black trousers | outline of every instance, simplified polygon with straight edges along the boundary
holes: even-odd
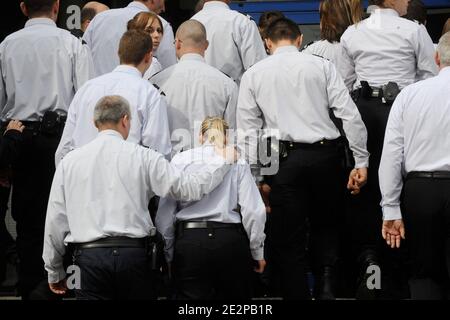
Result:
[[[5,278],[6,266],[7,262],[7,258],[6,256],[8,248],[14,244],[14,240],[6,228],[5,219],[8,207],[8,203],[10,192],[10,188],[8,187],[0,186],[0,285]]]
[[[368,136],[367,147],[370,154],[367,183],[362,189],[360,195],[348,197],[348,221],[353,234],[352,238],[354,246],[354,250],[357,255],[369,250],[377,250],[382,242],[381,234],[382,216],[380,203],[381,201],[381,193],[379,187],[378,171],[380,163],[386,126],[390,111],[392,105],[383,104],[380,98],[375,98],[367,99],[359,97],[357,104],[360,114],[368,132]]]
[[[309,240],[313,269],[318,272],[325,266],[335,266],[338,255],[338,224],[342,214],[342,201],[345,188],[344,172],[341,159],[341,153],[337,146],[316,146],[310,148],[291,150],[288,157],[280,162],[279,172],[273,177],[270,199],[272,211],[268,218],[266,240],[268,264],[271,264],[271,271],[274,278],[280,282],[281,295],[287,299],[311,299],[305,275],[305,256],[307,241],[306,237],[308,230],[307,223],[309,219],[310,235]]]
[[[240,228],[211,228],[209,229],[192,229],[178,230],[174,251],[173,272],[176,299],[187,300],[234,299],[245,300],[252,298],[253,262],[250,251],[248,238],[244,230]]]
[[[74,249],[74,263],[80,268],[81,276],[81,288],[75,290],[75,295],[78,300],[109,300],[113,299],[126,300],[145,300],[156,299],[155,291],[153,287],[151,264],[147,252],[146,248],[92,248],[88,249]]]
[[[411,261],[411,278],[409,284],[412,299],[446,299],[449,287],[450,263],[450,179],[444,180],[421,178],[407,179],[404,186],[403,205],[403,214]]]
[[[17,250],[20,262],[19,271],[19,292],[23,298],[30,298],[34,295],[33,291],[41,282],[46,281],[47,276],[43,266],[42,254],[43,248],[43,238],[47,205],[52,181],[55,169],[54,162],[54,155],[60,139],[60,135],[48,135],[38,134],[30,130],[25,130],[23,134],[23,141],[19,147],[18,158],[13,166],[12,215],[16,222],[17,234]],[[36,293],[41,298],[50,293],[48,291]],[[49,286],[41,286],[46,288]]]

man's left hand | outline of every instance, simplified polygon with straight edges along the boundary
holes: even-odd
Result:
[[[57,283],[49,283],[49,287],[52,292],[58,295],[64,295],[67,291],[68,289],[66,284],[66,280],[62,280]]]

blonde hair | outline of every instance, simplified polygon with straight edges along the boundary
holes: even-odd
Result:
[[[201,129],[201,135],[204,139],[204,140],[217,146],[218,147],[224,147],[226,144],[226,132],[229,128],[229,126],[223,118],[219,117],[208,117],[202,122]]]

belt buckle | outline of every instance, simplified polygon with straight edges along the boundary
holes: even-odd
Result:
[[[381,92],[381,88],[372,88],[372,92],[371,96],[375,98],[378,98],[379,97]]]

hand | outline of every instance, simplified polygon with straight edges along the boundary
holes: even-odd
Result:
[[[237,150],[234,146],[229,146],[221,147],[215,146],[215,153],[221,156],[229,163],[236,163],[239,158],[239,154]]]
[[[56,283],[49,283],[49,287],[52,292],[58,295],[63,295],[67,292],[68,288],[67,290],[66,280],[61,280],[60,282]]]
[[[25,127],[19,120],[11,120],[8,124],[8,125],[5,132],[11,130],[16,130],[20,132],[24,132],[23,131]]]
[[[351,192],[352,195],[356,195],[360,193],[360,189],[366,184],[367,180],[368,173],[367,172],[367,168],[355,168],[350,172],[349,179],[347,186],[347,188],[352,191]]]
[[[262,198],[266,208],[266,213],[270,213],[271,211],[271,209],[269,201],[269,196],[271,191],[271,187],[267,184],[266,183],[262,183],[258,185],[258,188],[260,192]]]
[[[383,238],[386,240],[388,247],[389,245],[392,249],[396,248],[400,248],[400,245],[401,239],[405,239],[405,231],[404,224],[402,219],[398,219],[400,220],[387,220],[383,221],[382,230],[382,234]]]
[[[255,267],[254,271],[260,274],[262,274],[264,271],[266,265],[266,261],[263,259],[264,260],[259,260],[257,261],[258,265],[259,266]]]

